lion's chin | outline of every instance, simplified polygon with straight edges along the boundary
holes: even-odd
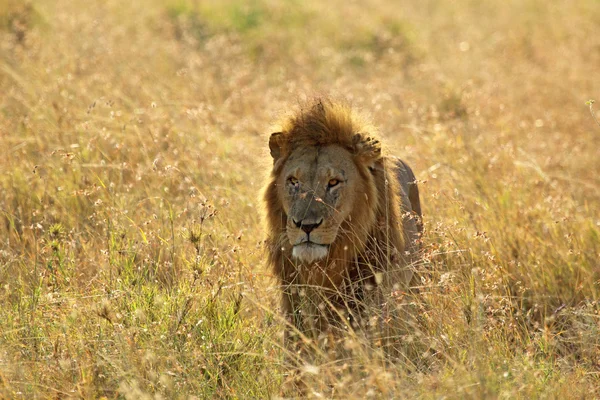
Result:
[[[329,246],[312,243],[302,243],[293,247],[292,253],[292,257],[300,261],[309,264],[318,261],[327,257],[329,250]]]

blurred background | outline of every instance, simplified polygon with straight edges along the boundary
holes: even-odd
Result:
[[[600,126],[594,119],[594,98],[600,99],[600,3],[595,0],[422,1],[174,0],[160,1],[0,0],[0,301],[0,393],[7,398],[82,397],[86,398],[267,397],[276,395],[286,376],[280,361],[281,321],[276,317],[279,298],[270,271],[264,270],[260,189],[270,166],[266,142],[274,121],[314,95],[341,98],[372,118],[391,151],[411,163],[420,181],[426,226],[420,330],[408,339],[419,343],[419,358],[381,375],[380,366],[364,362],[360,370],[321,368],[330,381],[314,381],[314,393],[325,393],[339,383],[338,396],[434,397],[447,393],[475,397],[598,396],[600,235]]]

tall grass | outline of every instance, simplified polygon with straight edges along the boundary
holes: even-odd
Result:
[[[599,95],[600,40],[596,34],[600,4],[594,1],[511,1],[500,3],[369,0],[361,3],[304,1],[198,2],[192,0],[132,2],[41,1],[20,2],[0,0],[0,287],[0,396],[7,398],[81,397],[86,398],[263,398],[277,396],[292,376],[281,347],[284,323],[278,314],[279,290],[264,264],[259,191],[269,168],[267,145],[269,124],[278,115],[312,94],[334,94],[371,114],[389,146],[413,165],[421,183],[426,229],[419,295],[409,301],[414,331],[402,338],[406,357],[390,365],[366,344],[350,340],[351,357],[334,363],[306,364],[301,368],[307,396],[352,397],[590,398],[598,394],[600,230],[600,132],[584,102]]]

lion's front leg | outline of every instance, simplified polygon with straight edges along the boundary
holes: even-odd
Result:
[[[304,358],[310,355],[310,347],[317,345],[319,341],[328,330],[329,326],[328,320],[334,318],[333,312],[328,312],[331,305],[322,293],[314,288],[294,283],[290,283],[283,287],[282,309],[284,317],[286,321],[286,328],[284,332],[284,342],[286,351],[291,352],[297,357]]]
[[[288,284],[283,288],[282,299],[282,311],[286,324],[284,332],[284,343],[287,350],[293,350],[297,345],[301,334],[304,330],[301,315],[300,304],[300,300],[297,289],[294,284]]]
[[[299,367],[305,363],[308,356],[305,345],[303,341],[304,331],[304,325],[302,319],[300,299],[297,286],[291,283],[283,285],[282,296],[282,313],[285,319],[284,336],[284,361],[290,368],[286,373],[286,378],[281,389],[281,395],[284,397],[295,397],[299,395],[303,398],[307,389],[302,377]]]

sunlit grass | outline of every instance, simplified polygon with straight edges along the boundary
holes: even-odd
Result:
[[[392,365],[371,344],[349,336],[347,359],[299,368],[309,396],[364,397],[585,398],[598,396],[600,229],[600,131],[585,101],[600,97],[597,1],[512,1],[494,4],[372,0],[358,3],[305,1],[199,2],[190,0],[137,2],[0,1],[0,301],[0,397],[169,398],[266,398],[279,395],[293,377],[281,346],[284,323],[278,315],[279,292],[263,260],[260,188],[270,167],[267,146],[269,126],[276,116],[314,94],[334,94],[370,114],[390,147],[413,165],[421,186],[426,228],[418,294],[406,306],[414,317],[412,331],[397,338],[404,352]]]

